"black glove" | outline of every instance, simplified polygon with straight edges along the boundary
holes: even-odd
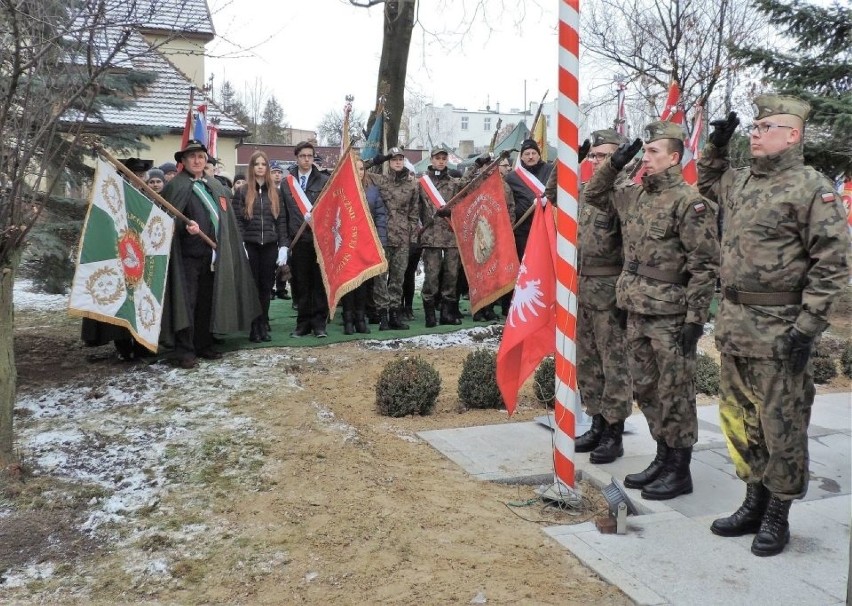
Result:
[[[627,326],[628,314],[627,310],[618,307],[614,307],[612,311],[613,317],[617,323],[621,330],[626,330]]]
[[[474,162],[477,167],[481,168],[485,166],[491,162],[490,153],[488,155],[477,157]]]
[[[511,156],[512,150],[504,150],[500,152],[499,157],[501,159],[507,159]]]
[[[726,147],[740,123],[737,113],[732,111],[728,114],[727,118],[711,121],[710,126],[714,129],[708,137],[708,141],[718,148]]]
[[[691,323],[685,323],[681,329],[678,339],[678,343],[682,356],[691,356],[695,355],[697,348],[697,344],[700,338],[703,334],[703,324]]]
[[[634,157],[642,147],[643,143],[641,139],[637,138],[631,143],[622,143],[612,155],[610,160],[612,167],[619,171],[623,169]]]
[[[451,214],[451,208],[446,205],[436,210],[435,215],[436,216],[440,217],[449,218]]]
[[[800,374],[805,369],[813,347],[814,337],[803,334],[793,327],[786,336],[789,347],[789,356],[791,368],[794,375]]]
[[[580,147],[578,151],[578,164],[583,162],[587,156],[590,150],[591,146],[591,142],[589,139],[585,139],[583,143]]]

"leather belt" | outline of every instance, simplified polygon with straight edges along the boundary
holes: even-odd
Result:
[[[683,285],[687,285],[690,277],[686,274],[682,274],[672,271],[666,271],[662,270],[642,264],[637,261],[626,261],[623,266],[623,270],[630,273],[656,280],[669,283]]]
[[[732,303],[746,305],[761,305],[770,306],[793,305],[801,304],[802,298],[802,291],[772,292],[753,292],[739,291],[735,287],[727,286],[723,290],[724,298]]]
[[[621,271],[621,267],[616,265],[608,265],[604,266],[584,266],[581,268],[580,275],[586,277],[607,277],[620,275]]]

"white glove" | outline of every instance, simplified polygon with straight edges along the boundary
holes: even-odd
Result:
[[[281,246],[278,250],[278,255],[276,263],[279,267],[284,265],[287,263],[288,257],[289,252],[287,247]]]
[[[215,272],[215,267],[217,256],[216,249],[213,249],[212,251],[211,268],[211,272]]]
[[[307,211],[304,215],[304,221],[306,222],[310,222],[311,220],[312,215],[311,211]]]
[[[245,242],[244,241],[243,246],[244,250],[247,258],[249,258],[249,256]]]

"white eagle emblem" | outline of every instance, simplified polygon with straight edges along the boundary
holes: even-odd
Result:
[[[544,309],[548,307],[542,300],[543,294],[539,287],[541,283],[541,279],[528,279],[521,285],[521,277],[527,273],[527,269],[525,265],[521,264],[518,274],[518,282],[515,288],[509,315],[509,323],[512,327],[516,326],[515,318],[517,317],[522,324],[527,322],[527,313],[535,316],[539,316],[539,308]]]
[[[334,223],[332,227],[332,231],[334,239],[334,252],[337,253],[342,245],[343,239],[340,232],[342,227],[341,212],[340,208],[338,208]]]

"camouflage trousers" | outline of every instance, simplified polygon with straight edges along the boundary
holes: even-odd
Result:
[[[635,399],[647,420],[652,437],[657,441],[663,441],[671,448],[684,448],[693,446],[697,440],[697,420],[695,390],[695,355],[683,356],[677,343],[677,339],[685,320],[685,315],[654,316],[630,313],[628,319],[627,334],[630,370],[633,382]]]
[[[445,248],[423,247],[422,252],[422,258],[424,266],[424,281],[422,289],[422,297],[424,302],[433,302],[436,294],[440,291],[442,300],[454,301],[458,300],[457,285],[460,268],[460,256],[457,248]]]
[[[582,305],[578,307],[577,334],[577,375],[582,402],[588,415],[602,414],[608,423],[612,423],[624,420],[632,413],[632,387],[628,363],[625,333],[614,316],[612,310],[596,310]]]
[[[377,310],[388,310],[392,308],[398,308],[402,306],[403,285],[409,254],[409,247],[386,246],[384,250],[388,265],[387,273],[377,276],[374,281],[374,299]]]
[[[809,466],[807,433],[815,391],[810,362],[803,373],[794,376],[789,369],[789,362],[784,360],[750,358],[721,354],[720,413],[721,425],[738,477],[747,483],[761,483],[771,492],[783,500],[791,500],[804,497],[808,488]]]

